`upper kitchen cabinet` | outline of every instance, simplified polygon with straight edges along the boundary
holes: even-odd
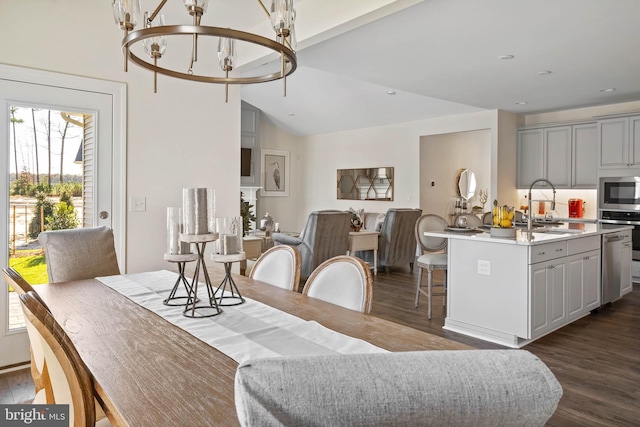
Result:
[[[545,178],[552,182],[556,188],[596,188],[597,182],[596,172],[597,160],[596,152],[597,140],[597,128],[595,123],[542,127],[531,129],[518,130],[517,181],[517,187],[525,189],[529,187],[532,182],[539,178]]]
[[[598,122],[598,152],[599,162],[598,164],[600,168],[628,168],[633,167],[640,168],[640,116],[634,116],[630,117],[621,117],[602,120]]]
[[[572,126],[573,135],[572,136],[572,151],[571,188],[579,188],[592,189],[597,187],[597,123],[589,123],[591,124],[576,125]]]

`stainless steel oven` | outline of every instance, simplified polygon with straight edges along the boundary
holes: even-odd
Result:
[[[621,211],[599,210],[599,221],[603,228],[615,228],[621,225],[629,225],[633,226],[632,233],[632,259],[635,261],[640,261],[640,211]]]
[[[599,210],[612,210],[635,211],[640,211],[640,176],[627,176],[625,177],[602,177],[599,179],[598,196]]]

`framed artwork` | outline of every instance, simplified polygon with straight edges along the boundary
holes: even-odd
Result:
[[[266,196],[289,196],[289,151],[268,150],[264,149],[261,152],[261,168],[262,174],[261,187],[262,185],[261,195]]]

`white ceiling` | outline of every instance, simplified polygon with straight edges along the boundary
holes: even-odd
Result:
[[[282,81],[242,86],[242,99],[259,108],[280,126],[297,135],[318,134],[493,109],[522,113],[533,113],[640,100],[640,0],[426,0],[412,6],[415,1],[405,1],[404,9],[307,47],[300,41],[298,52],[298,70],[287,79],[287,97],[282,97]],[[500,55],[514,55],[512,60],[500,60]],[[299,7],[297,30],[303,21]],[[600,92],[606,88],[616,88],[614,92]],[[387,95],[387,90],[394,90],[396,95]],[[546,75],[537,75],[542,71],[552,71]]]

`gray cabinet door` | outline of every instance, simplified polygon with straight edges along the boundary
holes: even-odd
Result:
[[[545,144],[544,157],[545,173],[544,177],[553,183],[556,188],[570,188],[571,184],[571,150],[572,126],[563,126],[561,127],[553,127],[544,129],[544,140]]]
[[[629,133],[629,118],[617,118],[613,119],[602,120],[598,122],[598,145],[599,167],[604,168],[627,168],[630,162]]]
[[[517,188],[528,188],[533,181],[544,176],[543,162],[544,150],[544,146],[543,141],[544,133],[542,129],[525,130],[518,131],[517,149]]]
[[[597,124],[591,124],[577,125],[573,126],[572,157],[573,168],[572,169],[572,180],[571,184],[572,188],[597,188]]]

